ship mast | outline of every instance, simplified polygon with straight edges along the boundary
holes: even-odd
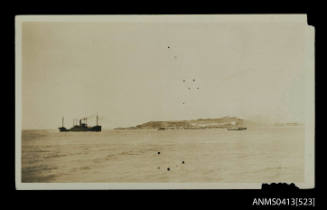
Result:
[[[98,114],[97,112],[96,119],[96,126],[98,126]]]
[[[64,127],[64,117],[62,117],[62,127]]]

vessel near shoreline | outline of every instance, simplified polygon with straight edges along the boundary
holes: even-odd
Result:
[[[62,126],[58,128],[60,132],[65,132],[74,131],[72,132],[77,131],[75,132],[87,131],[100,132],[102,127],[100,126],[102,125],[98,125],[98,114],[96,117],[96,125],[94,126],[88,126],[87,122],[87,118],[83,118],[79,120],[79,124],[75,124],[75,120],[74,119],[73,127],[69,129],[67,129],[64,125],[64,118],[62,118]]]

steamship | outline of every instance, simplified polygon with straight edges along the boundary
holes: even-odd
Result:
[[[75,119],[73,122],[73,127],[72,127],[69,129],[67,129],[64,125],[64,116],[62,119],[62,126],[58,128],[60,132],[65,132],[74,131],[78,132],[79,131],[89,131],[100,132],[101,130],[101,125],[98,124],[98,114],[96,117],[96,125],[94,126],[88,126],[87,122],[87,118],[86,117],[81,119],[79,119],[79,123],[77,124]]]

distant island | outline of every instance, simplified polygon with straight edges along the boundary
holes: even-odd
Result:
[[[233,117],[221,117],[223,118],[203,119],[192,120],[170,121],[152,121],[141,124],[134,127],[120,128],[114,128],[118,130],[133,129],[156,129],[160,130],[171,129],[197,129],[218,128],[223,128],[244,127],[245,125],[245,120],[239,118]]]
[[[217,128],[234,129],[251,127],[272,126],[276,127],[293,126],[301,126],[304,124],[294,122],[284,123],[278,123],[258,122],[246,120],[240,118],[234,117],[225,116],[227,117],[215,118],[211,118],[191,120],[167,121],[152,121],[131,127],[119,127],[114,130],[123,130],[146,129],[155,129],[159,130],[174,129],[204,129]]]

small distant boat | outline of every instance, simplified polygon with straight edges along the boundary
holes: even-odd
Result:
[[[87,125],[87,118],[83,118],[79,120],[79,125],[75,124],[75,120],[72,128],[68,129],[65,127],[64,126],[64,118],[62,118],[62,126],[58,128],[60,132],[78,131],[89,131],[100,132],[101,130],[101,125],[98,125],[98,114],[96,117],[96,125],[91,127]]]
[[[159,128],[157,129],[159,130],[166,130],[166,128],[161,127]]]
[[[234,127],[232,128],[227,128],[227,130],[232,131],[238,131],[243,130],[247,130],[247,128],[245,127]]]

